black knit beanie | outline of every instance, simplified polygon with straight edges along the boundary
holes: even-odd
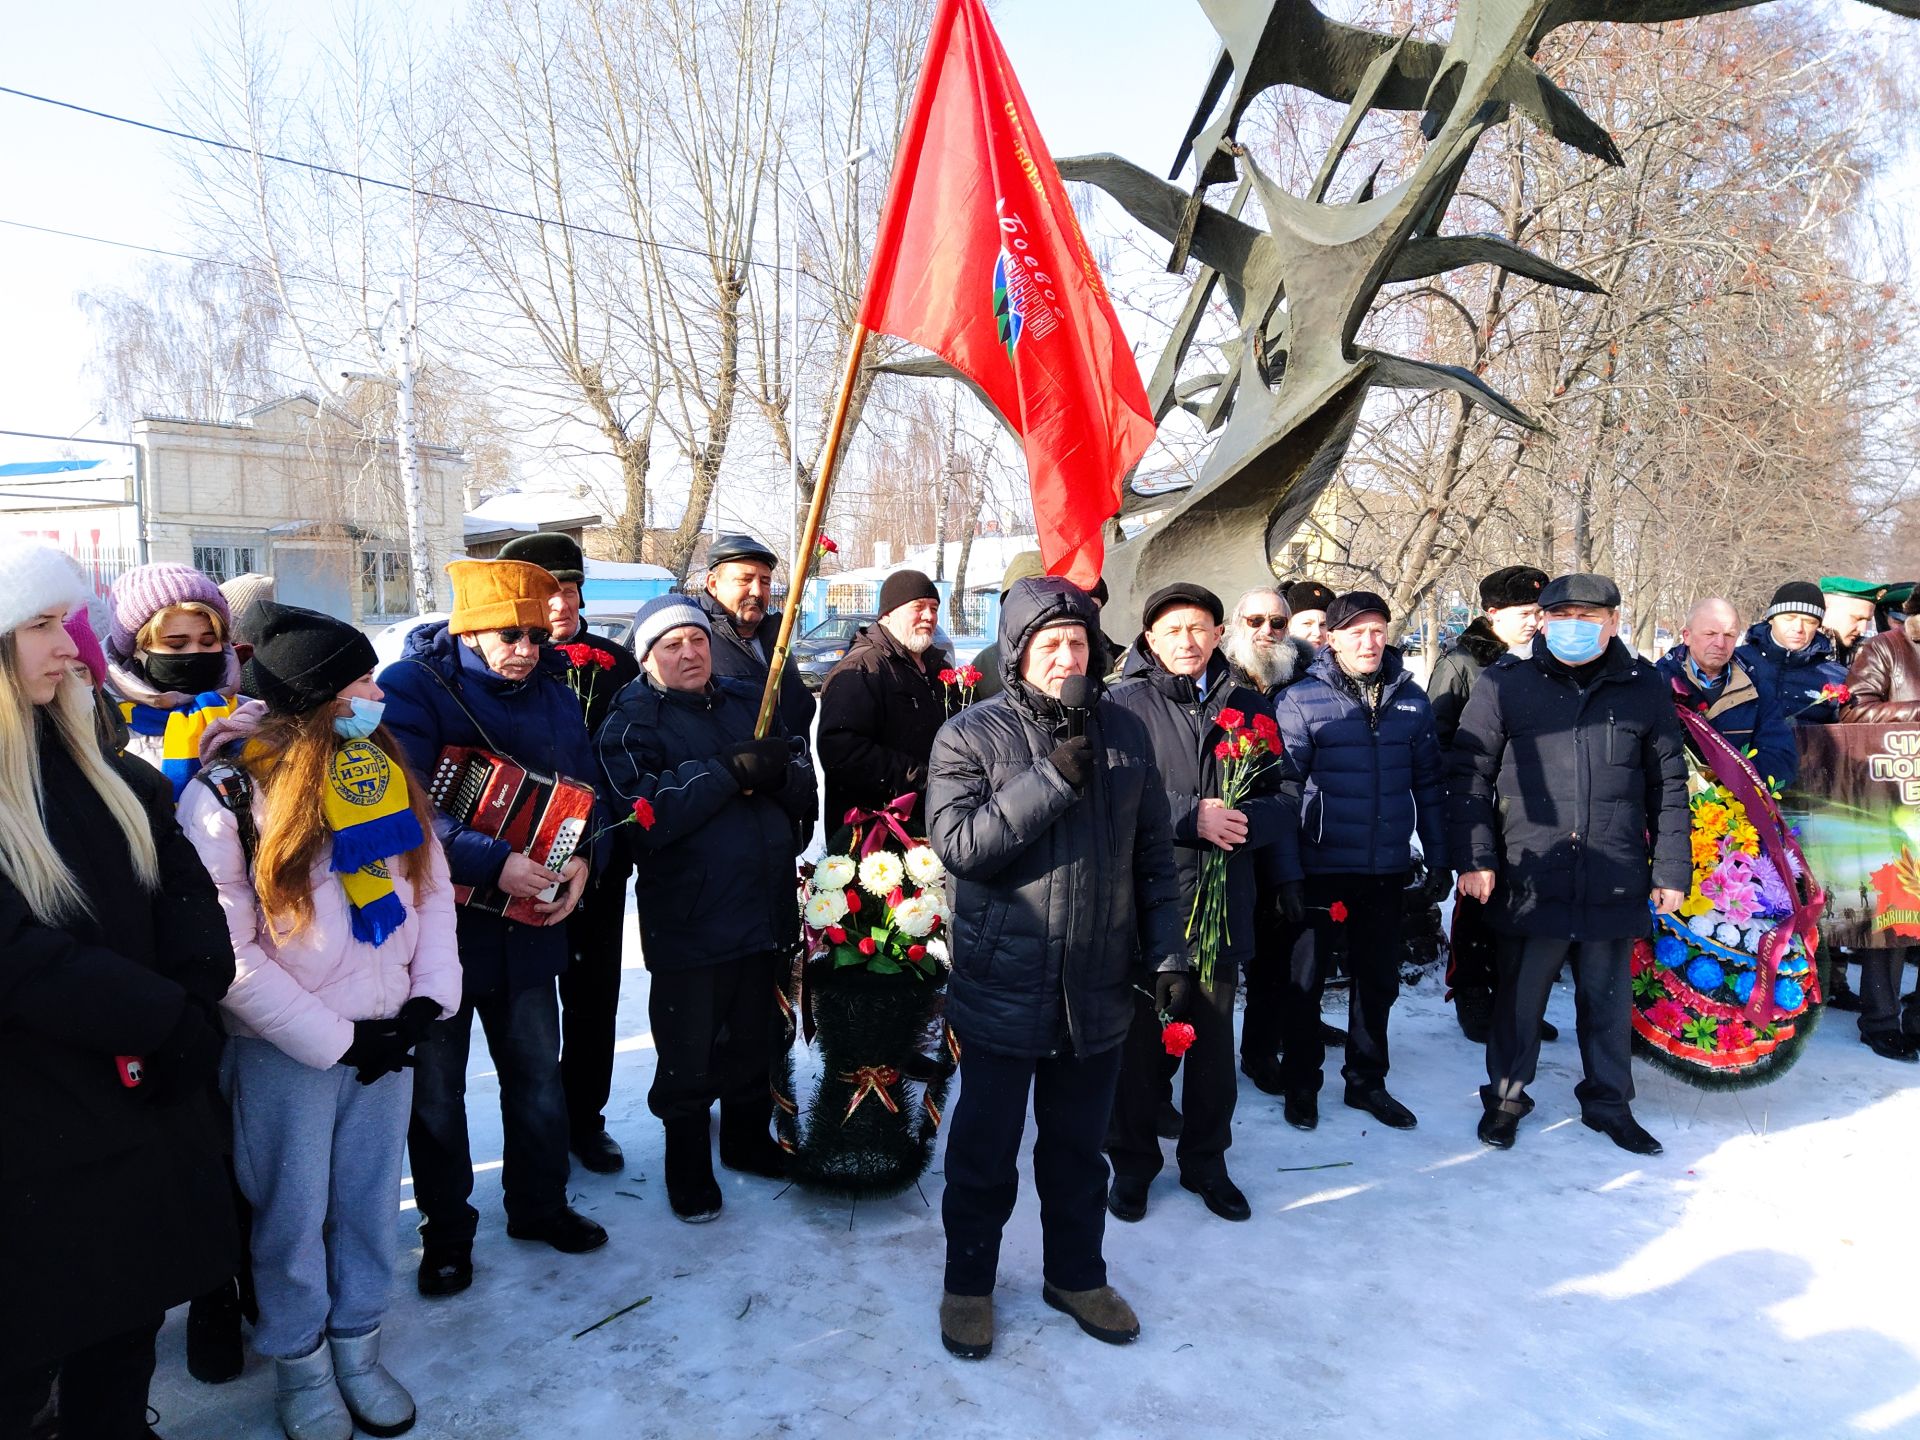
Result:
[[[255,622],[256,642],[248,670],[249,690],[275,713],[295,715],[307,713],[334,699],[342,689],[376,669],[379,660],[369,639],[351,624],[315,611],[268,601],[260,603]]]
[[[878,603],[878,614],[884,616],[903,605],[925,599],[939,600],[939,592],[932,580],[922,572],[910,568],[889,573],[881,586]]]
[[[1783,583],[1775,592],[1762,618],[1766,621],[1783,614],[1806,615],[1816,619],[1825,619],[1825,600],[1819,586],[1812,582],[1800,581]]]

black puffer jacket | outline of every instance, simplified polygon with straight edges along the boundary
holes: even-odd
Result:
[[[843,659],[831,670],[821,691],[818,753],[825,780],[825,819],[829,835],[842,824],[849,808],[877,809],[904,794],[925,795],[928,762],[935,736],[948,715],[948,692],[937,676],[953,663],[937,645],[916,657],[879,623],[860,629]],[[924,804],[918,802],[909,822],[918,834],[925,827]]]
[[[742,639],[735,628],[732,615],[711,596],[703,593],[694,597],[709,617],[712,627],[711,657],[714,677],[741,681],[763,694],[769,670],[768,660],[777,639],[782,617],[778,612],[768,612],[756,628],[755,643]],[[809,744],[815,713],[815,702],[790,653],[781,678],[777,708],[779,720],[786,734]]]
[[[698,693],[659,689],[644,675],[623,690],[597,739],[599,761],[616,810],[629,812],[633,800],[645,797],[653,808],[653,825],[626,824],[613,833],[633,846],[637,855],[636,899],[645,963],[654,972],[690,970],[750,955],[787,950],[797,941],[799,920],[794,859],[812,825],[817,797],[812,766],[803,746],[792,739],[787,783],[776,793],[745,794],[718,756],[727,747],[753,738],[762,693],[755,686],[720,678]]]
[[[967,708],[944,726],[934,742],[928,798],[930,843],[957,880],[947,1015],[962,1043],[1017,1057],[1057,1054],[1067,1042],[1079,1056],[1098,1054],[1122,1043],[1134,1013],[1133,987],[1151,970],[1189,966],[1165,788],[1141,721],[1107,696],[1095,702],[1086,730],[1102,760],[1082,792],[1071,785],[1047,757],[1066,734],[1067,720],[1058,704],[1017,680],[1017,666],[1030,638],[1047,624],[1070,616],[1094,624],[1094,608],[1083,592],[1059,579],[1019,581],[1001,609],[1001,694]]]
[[[1142,638],[1131,647],[1121,667],[1122,679],[1111,689],[1112,700],[1135,714],[1148,731],[1155,759],[1166,785],[1183,909],[1190,913],[1197,892],[1204,855],[1216,847],[1200,838],[1197,827],[1200,799],[1221,795],[1222,763],[1213,752],[1226,733],[1218,721],[1223,710],[1237,710],[1246,726],[1260,713],[1271,714],[1270,705],[1254,691],[1235,684],[1224,656],[1216,651],[1209,667],[1207,697],[1200,700],[1193,679],[1172,674],[1153,656]],[[1242,961],[1253,949],[1256,858],[1279,839],[1286,816],[1278,795],[1279,767],[1277,759],[1269,759],[1256,779],[1254,795],[1239,806],[1248,821],[1248,841],[1229,854],[1227,871],[1229,938],[1219,954],[1223,960]]]
[[[1648,932],[1650,889],[1688,890],[1692,875],[1683,737],[1667,685],[1655,668],[1614,639],[1591,673],[1580,678],[1537,645],[1535,655],[1505,657],[1488,668],[1470,696],[1450,756],[1450,813],[1455,868],[1498,872],[1488,919],[1504,933],[1582,940],[1626,939]]]
[[[1436,661],[1425,689],[1433,713],[1437,738],[1442,751],[1450,750],[1464,709],[1474,684],[1487,667],[1508,653],[1506,645],[1494,633],[1486,616],[1475,617],[1454,645]]]
[[[110,761],[142,799],[159,857],[159,887],[152,895],[140,890],[122,831],[65,748],[42,728],[41,771],[49,838],[90,901],[92,912],[55,928],[36,921],[17,888],[0,877],[0,1278],[0,1371],[43,1363],[144,1323],[234,1274],[239,1252],[225,1165],[227,1114],[212,1083],[166,1103],[121,1085],[115,1056],[153,1054],[188,1005],[198,1006],[209,1026],[235,972],[230,941],[213,883],[174,819],[171,785],[143,761],[122,755]]]

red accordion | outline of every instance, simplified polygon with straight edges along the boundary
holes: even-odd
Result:
[[[470,829],[503,841],[541,866],[558,872],[586,838],[595,803],[593,787],[569,777],[543,775],[478,747],[448,746],[442,751],[428,789],[435,806]],[[534,898],[510,897],[493,885],[471,886],[454,884],[455,901],[529,925],[543,923],[533,906],[554,899],[557,886]]]

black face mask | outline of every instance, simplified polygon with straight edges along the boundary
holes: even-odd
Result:
[[[148,679],[158,690],[194,695],[219,689],[226,676],[227,657],[224,651],[205,653],[179,653],[149,652],[144,663]]]

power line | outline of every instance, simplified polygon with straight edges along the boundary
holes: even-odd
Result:
[[[681,253],[727,264],[735,263],[734,258],[691,246],[642,238],[449,194],[421,189],[410,183],[374,177],[346,169],[262,151],[251,147],[164,126],[1,85],[0,93],[232,153],[246,155],[316,173],[398,191],[505,217],[634,245]],[[744,264],[779,272],[786,268],[776,263],[745,259]],[[817,277],[809,277],[845,295],[838,286]]]

